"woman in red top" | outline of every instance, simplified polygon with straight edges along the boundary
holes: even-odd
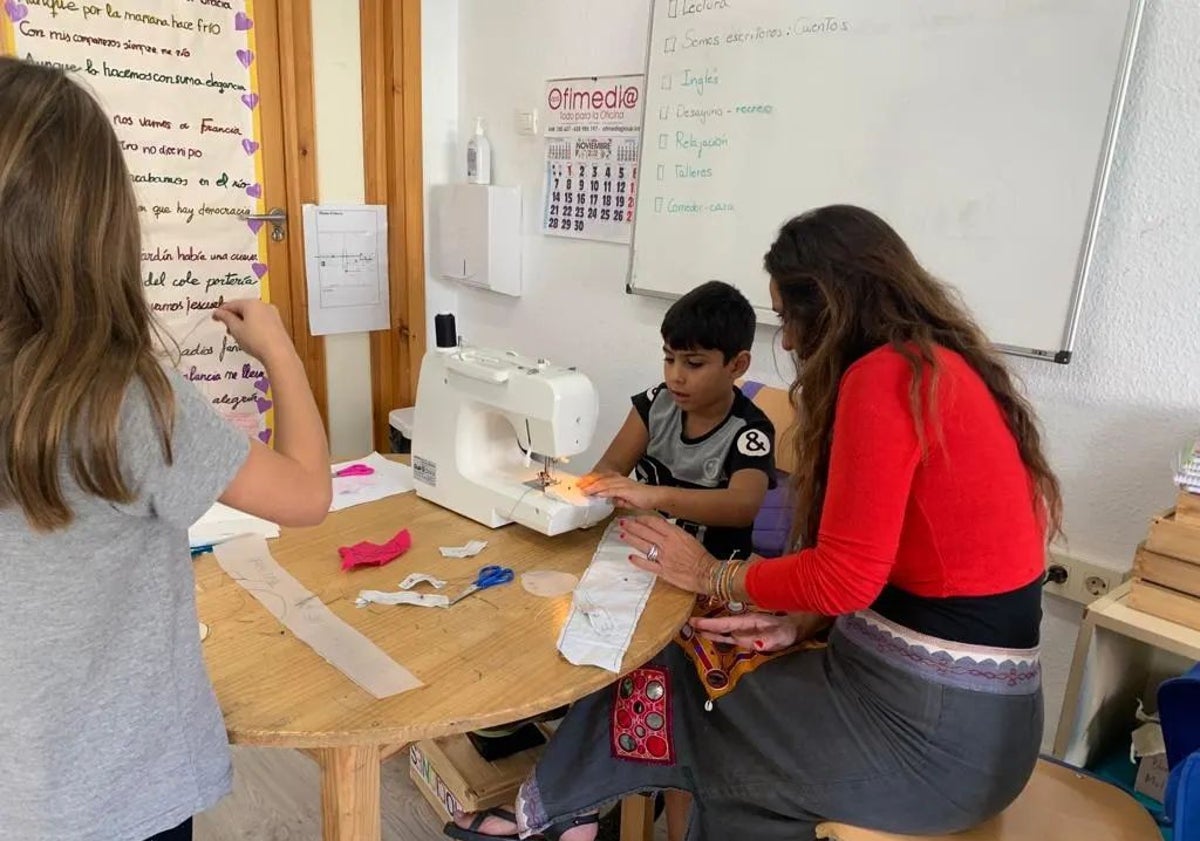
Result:
[[[798,413],[795,531],[799,552],[777,559],[720,563],[689,535],[658,517],[624,521],[633,563],[684,589],[754,606],[738,616],[692,620],[693,631],[732,646],[780,654],[741,679],[736,690],[710,705],[694,671],[671,667],[684,656],[673,646],[618,685],[573,707],[517,801],[521,832],[578,841],[594,838],[595,825],[571,826],[569,818],[630,792],[681,787],[695,794],[690,839],[809,839],[822,819],[917,836],[958,832],[988,819],[1014,800],[1032,772],[1043,732],[1038,644],[1045,539],[1060,526],[1059,486],[1044,457],[1032,412],[986,339],[955,297],[920,266],[901,238],[881,218],[859,208],[834,205],[788,221],[765,258],[774,306],[799,373],[791,391]],[[812,650],[796,644],[831,624],[828,647]],[[667,751],[625,751],[630,742],[644,749],[652,738]]]

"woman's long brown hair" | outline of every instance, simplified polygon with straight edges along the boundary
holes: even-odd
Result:
[[[64,488],[63,464],[82,492],[116,503],[130,502],[137,493],[121,470],[118,451],[121,406],[127,389],[136,378],[144,385],[165,457],[169,460],[173,412],[172,391],[155,353],[153,323],[140,279],[141,237],[137,203],[119,143],[99,103],[59,70],[0,56],[0,506],[18,505],[33,528],[47,532],[68,525],[73,517]]]
[[[955,294],[922,268],[902,238],[881,217],[861,208],[842,205],[816,209],[786,222],[763,262],[780,295],[784,328],[793,346],[799,374],[790,391],[797,412],[795,537],[803,547],[815,544],[825,497],[835,410],[842,376],[855,361],[881,346],[891,346],[906,359],[914,372],[910,393],[913,418],[922,448],[929,447],[925,432],[936,413],[937,345],[956,352],[979,374],[1000,407],[1031,478],[1033,500],[1053,537],[1061,531],[1062,508],[1060,486],[1043,453],[1040,434],[1032,408],[1019,391],[1005,365]]]

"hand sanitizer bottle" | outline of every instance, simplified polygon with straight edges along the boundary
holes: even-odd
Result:
[[[491,184],[491,170],[490,143],[485,134],[483,117],[477,117],[474,135],[467,145],[467,182],[478,184]]]

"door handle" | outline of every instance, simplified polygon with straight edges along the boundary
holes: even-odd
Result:
[[[287,212],[282,208],[276,207],[263,214],[241,214],[240,218],[246,221],[260,221],[269,223],[271,227],[271,239],[275,242],[282,242],[286,236]]]

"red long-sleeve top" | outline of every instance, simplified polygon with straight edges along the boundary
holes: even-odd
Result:
[[[927,412],[926,454],[922,455],[908,395],[913,376],[909,363],[891,347],[883,347],[861,358],[844,373],[837,402],[826,496],[816,546],[792,555],[752,565],[745,583],[753,603],[765,609],[838,615],[869,607],[888,585],[919,597],[984,596],[1009,592],[1030,584],[1044,571],[1044,519],[1033,502],[1033,485],[999,407],[980,377],[958,354],[940,347],[936,351],[939,373],[931,412]]]

